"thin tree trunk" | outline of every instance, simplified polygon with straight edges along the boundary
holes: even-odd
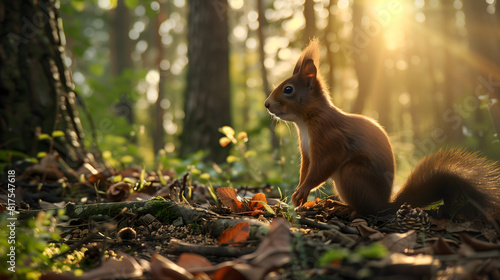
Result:
[[[164,137],[165,139],[165,130],[163,125],[164,119],[164,110],[161,105],[164,95],[165,74],[162,70],[160,66],[162,60],[164,56],[163,53],[163,46],[160,35],[159,31],[161,23],[167,19],[167,13],[163,9],[164,4],[160,4],[160,9],[159,13],[156,18],[155,28],[158,32],[155,32],[156,47],[157,51],[156,66],[158,70],[159,75],[158,92],[158,97],[155,103],[154,107],[154,116],[155,128],[153,131],[153,151],[156,156],[160,150],[164,148],[165,144]]]
[[[228,151],[219,145],[219,138],[222,136],[218,130],[221,126],[231,125],[229,79],[229,54],[227,12],[227,0],[208,1],[204,0],[190,0],[189,4],[188,29],[188,66],[187,85],[185,97],[185,116],[183,130],[181,137],[181,157],[199,150],[206,150],[210,152],[206,160],[212,160],[219,163],[225,161]]]
[[[129,39],[130,21],[130,12],[125,4],[124,0],[118,0],[116,8],[111,11],[111,44],[112,72],[114,76],[118,76],[122,74],[124,70],[132,67],[131,54],[132,47],[130,37]],[[134,124],[135,120],[134,119],[133,104],[126,92],[121,93],[120,100],[116,102],[114,110],[118,116],[122,116],[126,118],[129,124]],[[133,137],[132,141],[136,141]]]

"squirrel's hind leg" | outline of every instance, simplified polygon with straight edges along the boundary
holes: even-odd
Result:
[[[392,181],[385,180],[383,174],[378,174],[373,172],[374,168],[363,163],[348,163],[343,166],[335,183],[338,184],[342,184],[342,186],[337,188],[340,196],[343,201],[355,210],[358,214],[365,215],[371,214],[375,215],[379,212],[388,209],[392,186]]]

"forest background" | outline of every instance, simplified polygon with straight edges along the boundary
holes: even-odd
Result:
[[[398,165],[397,182],[401,183],[417,160],[440,147],[459,146],[483,153],[491,159],[500,160],[500,144],[497,132],[500,128],[500,53],[500,4],[492,0],[468,1],[455,0],[375,1],[343,0],[227,0],[199,1],[93,0],[61,0],[61,15],[66,35],[66,65],[71,69],[78,100],[89,109],[94,125],[81,113],[87,146],[101,151],[104,158],[117,169],[133,165],[156,169],[175,169],[178,173],[189,171],[199,180],[251,184],[273,183],[293,187],[298,181],[299,156],[294,129],[290,124],[273,121],[262,104],[274,85],[290,75],[297,57],[310,38],[318,37],[323,44],[321,71],[330,86],[334,104],[348,112],[361,113],[377,119],[387,130],[393,142]],[[218,139],[234,134],[231,130],[218,131],[221,126],[229,126],[244,139],[222,148]]]

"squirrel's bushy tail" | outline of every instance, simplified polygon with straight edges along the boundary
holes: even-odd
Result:
[[[499,164],[482,157],[477,153],[472,153],[462,149],[445,149],[429,155],[422,159],[413,170],[401,190],[395,197],[392,204],[396,208],[406,202],[415,207],[425,206],[437,201],[444,200],[444,212],[453,217],[471,218],[475,217],[490,218],[500,218],[500,168]]]

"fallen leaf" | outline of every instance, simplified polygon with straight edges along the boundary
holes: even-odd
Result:
[[[289,223],[284,218],[275,218],[271,224],[271,228],[269,233],[259,245],[256,251],[250,254],[245,255],[239,258],[240,260],[244,260],[254,265],[272,268],[273,267],[280,267],[286,264],[290,261],[290,256],[291,236]]]
[[[240,222],[233,227],[228,229],[224,230],[219,238],[219,245],[227,244],[230,246],[243,246],[240,244],[234,244],[236,243],[240,243],[245,241],[249,239],[248,238],[250,233],[250,226],[249,222]]]
[[[265,207],[262,203],[267,203],[266,197],[264,193],[257,193],[257,194],[253,196],[249,203],[249,206],[250,210],[264,210],[265,208]]]
[[[303,206],[304,207],[308,207],[306,208],[312,207],[317,203],[314,201],[308,201],[304,203]]]
[[[215,272],[213,279],[216,280],[235,279],[247,279],[245,276],[232,266],[228,266],[220,269]]]
[[[409,249],[413,249],[417,243],[417,235],[415,230],[411,230],[405,233],[396,233],[388,234],[386,237],[379,241],[382,244],[387,247],[388,250],[392,252],[405,253]]]
[[[229,208],[234,212],[236,213],[240,212],[245,211],[244,206],[241,200],[243,200],[239,197],[234,189],[226,187],[220,187],[216,189],[217,196],[223,205]]]
[[[260,280],[264,279],[264,277],[268,272],[265,267],[256,266],[244,263],[237,263],[232,266],[228,266],[220,269],[213,275],[215,280],[233,279],[256,280]]]
[[[119,182],[117,183],[112,185],[108,188],[106,193],[107,195],[108,200],[112,201],[113,202],[117,202],[125,200],[130,194],[130,190],[131,188],[130,184],[129,184],[125,182]]]
[[[194,279],[194,275],[189,272],[184,268],[173,262],[167,258],[162,256],[158,254],[154,254],[152,257],[151,264],[150,263],[152,279],[157,280],[187,280]]]
[[[192,253],[182,253],[179,257],[177,264],[185,269],[192,274],[197,277],[201,277],[203,279],[209,279],[208,275],[203,272],[199,272],[193,273],[189,270],[191,269],[195,269],[199,270],[199,268],[208,268],[212,267],[212,265],[210,261],[209,261],[204,257],[200,255]]]
[[[435,255],[448,255],[453,254],[455,253],[448,243],[441,237],[439,237],[436,242],[432,245],[433,251]]]
[[[143,272],[143,268],[139,264],[133,257],[127,254],[122,253],[118,253],[116,258],[110,258],[105,261],[102,266],[91,270],[84,273],[79,279],[84,280],[93,280],[113,278],[129,278],[138,277],[142,276]]]
[[[359,224],[357,227],[362,237],[366,237],[373,241],[375,240],[379,240],[385,237],[383,233],[368,226],[363,224]]]

